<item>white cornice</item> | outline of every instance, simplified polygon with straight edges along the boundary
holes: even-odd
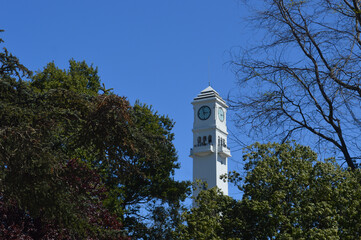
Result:
[[[228,132],[227,131],[223,131],[223,130],[219,128],[214,125],[209,127],[203,128],[193,128],[192,131],[193,133],[198,132],[203,132],[211,130],[216,130],[226,135],[228,135]]]

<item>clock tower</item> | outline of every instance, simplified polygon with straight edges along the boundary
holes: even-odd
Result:
[[[193,138],[193,147],[190,151],[190,155],[193,159],[193,181],[199,180],[207,182],[208,188],[211,188],[216,186],[226,195],[228,195],[228,182],[220,179],[221,175],[228,173],[228,167],[227,158],[231,157],[230,150],[227,146],[227,138],[226,113],[228,107],[226,103],[213,88],[210,86],[205,89],[194,99],[192,103],[194,111]],[[201,189],[198,188],[193,192],[196,197]]]

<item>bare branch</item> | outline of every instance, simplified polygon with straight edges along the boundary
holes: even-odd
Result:
[[[252,133],[268,132],[269,137],[280,137],[284,141],[305,132],[318,137],[317,144],[325,143],[337,148],[346,161],[349,167],[353,169],[356,167],[352,155],[360,156],[358,138],[361,134],[361,123],[359,107],[361,102],[361,61],[360,23],[361,19],[360,2],[356,0],[325,1],[319,0],[310,1],[278,0],[264,0],[266,9],[258,10],[258,16],[252,20],[269,33],[261,45],[241,53],[242,58],[236,58],[233,64],[241,89],[248,87],[239,97],[231,99],[231,108],[243,114],[238,114],[237,125],[242,126],[248,126]]]

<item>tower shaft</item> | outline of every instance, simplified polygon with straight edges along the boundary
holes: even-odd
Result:
[[[217,187],[226,195],[228,195],[228,182],[219,178],[228,172],[228,163],[227,158],[231,157],[230,150],[227,146],[227,139],[226,112],[228,107],[226,103],[213,88],[209,86],[205,89],[196,97],[192,103],[194,111],[193,138],[193,147],[191,150],[190,155],[193,159],[193,181],[199,180],[208,184],[208,188]],[[200,191],[207,187],[200,185],[194,192],[194,196],[197,196]]]

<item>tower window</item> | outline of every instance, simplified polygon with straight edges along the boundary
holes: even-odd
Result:
[[[221,144],[221,140],[219,136],[218,137],[218,146],[222,145]]]
[[[212,136],[210,134],[208,137],[208,143],[211,144],[212,144]]]
[[[198,136],[197,141],[198,146],[201,145],[201,137],[199,137]]]
[[[203,136],[203,145],[206,145],[207,137],[205,136]]]

